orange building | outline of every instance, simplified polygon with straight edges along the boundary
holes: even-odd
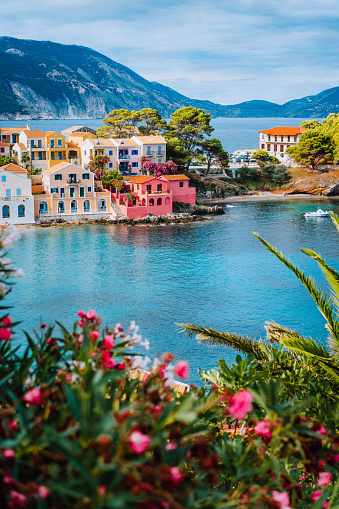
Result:
[[[68,214],[72,215],[76,214],[81,215],[96,214],[112,214],[111,201],[110,192],[101,188],[101,183],[94,180],[94,173],[84,169],[71,163],[62,162],[49,169],[42,172],[42,184],[43,192],[39,194],[34,194],[35,207],[35,217],[44,216],[58,216]]]

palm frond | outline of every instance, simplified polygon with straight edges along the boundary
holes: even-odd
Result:
[[[333,212],[331,212],[331,214],[332,220],[334,224],[338,231],[339,231],[339,216]]]
[[[327,321],[330,332],[334,340],[339,337],[339,323],[333,311],[332,299],[328,298],[326,292],[318,290],[314,279],[305,275],[301,270],[284,257],[284,255],[266,241],[260,237],[258,233],[253,232],[260,242],[286,266],[295,274],[305,287],[315,301],[321,313]]]
[[[254,354],[257,360],[268,360],[270,350],[272,349],[270,345],[260,340],[259,341],[245,336],[216,331],[211,328],[206,328],[198,325],[190,324],[177,324],[183,327],[185,332],[191,337],[195,335],[197,340],[204,345],[210,346],[214,345],[229,346],[237,350],[247,354],[252,353]]]
[[[337,313],[339,312],[339,274],[336,270],[329,266],[321,256],[313,251],[308,249],[300,250],[313,259],[317,261],[331,288],[332,299]],[[339,339],[338,330],[334,330],[330,325],[330,336],[328,341],[331,352],[336,358],[339,361]]]
[[[265,327],[267,334],[268,339],[272,342],[277,342],[289,349],[288,342],[291,341],[291,345],[293,344],[302,350],[305,348],[305,356],[308,353],[323,359],[330,359],[331,357],[326,347],[311,338],[305,338],[295,331],[291,330],[279,325],[274,322],[266,322]]]

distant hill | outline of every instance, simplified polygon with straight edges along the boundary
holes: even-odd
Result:
[[[327,90],[317,95],[294,100],[281,105],[265,101],[255,100],[227,106],[203,100],[190,99],[170,88],[155,82],[149,82],[128,68],[89,48],[73,45],[64,45],[52,42],[17,39],[9,37],[0,37],[0,119],[51,118],[101,118],[113,109],[122,108],[137,110],[146,107],[156,108],[163,116],[168,116],[178,108],[191,105],[205,110],[213,116],[230,117],[324,117],[330,113],[339,111],[339,87]]]

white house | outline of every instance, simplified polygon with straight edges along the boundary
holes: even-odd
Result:
[[[140,157],[145,156],[151,161],[158,163],[166,162],[166,140],[160,135],[153,135],[151,136],[133,136],[132,140],[136,141],[140,147],[141,151]]]
[[[20,224],[35,223],[34,214],[34,199],[32,193],[32,182],[27,176],[27,171],[11,163],[10,164],[0,167],[0,221],[9,223],[10,224]]]
[[[0,157],[3,156],[10,156],[10,144],[0,141]]]
[[[98,138],[87,138],[81,145],[82,165],[85,169],[89,163],[95,156],[109,156],[109,162],[104,165],[104,170],[118,169],[117,160],[117,147],[118,145],[114,139]]]
[[[259,148],[266,151],[271,155],[279,159],[284,164],[289,164],[291,158],[288,153],[286,153],[287,148],[297,144],[300,140],[301,134],[307,130],[305,128],[297,127],[275,127],[267,130],[259,131]]]

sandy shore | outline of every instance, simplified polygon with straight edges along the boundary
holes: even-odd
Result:
[[[339,199],[339,196],[333,196],[329,197],[317,195],[303,194],[291,194],[287,195],[268,192],[259,192],[259,195],[243,195],[226,197],[218,199],[211,199],[199,200],[199,203],[206,205],[210,204],[214,204],[228,202],[254,201],[261,201],[282,200],[299,199],[318,200],[322,200],[326,201],[329,199]]]

